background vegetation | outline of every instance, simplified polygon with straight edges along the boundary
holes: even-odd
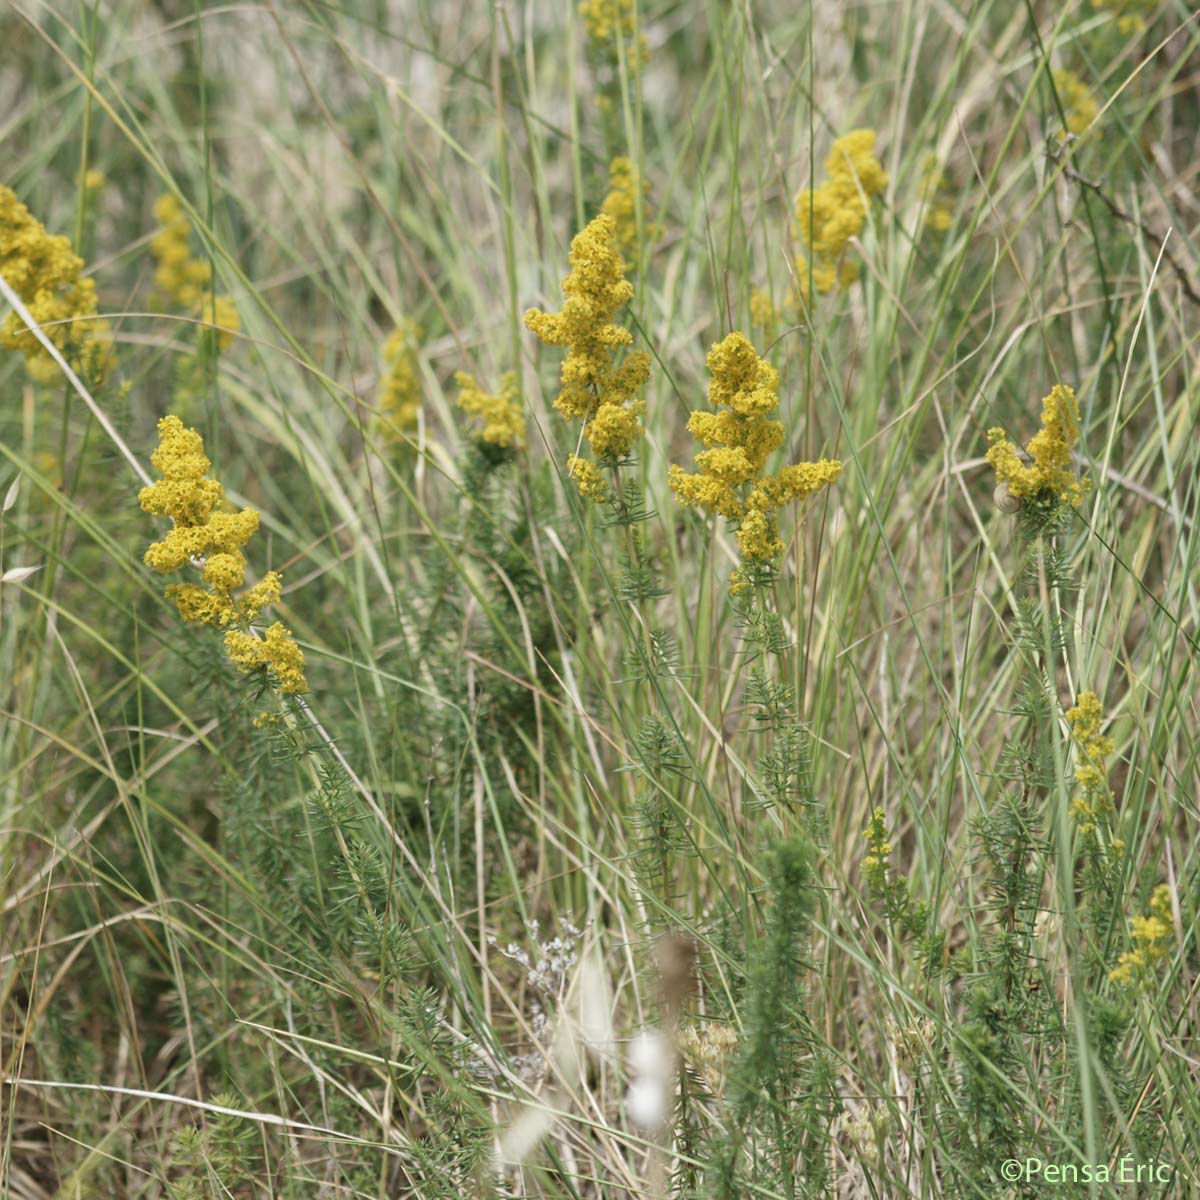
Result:
[[[116,436],[145,465],[167,412],[200,431],[229,498],[261,511],[250,573],[284,572],[279,615],[303,647],[310,690],[302,707],[231,667],[216,631],[184,625],[141,556],[164,526],[138,509],[136,473],[73,387],[31,379],[18,352],[0,358],[0,1197],[447,1196],[994,1197],[1042,1190],[999,1175],[1004,1158],[1171,1164],[1170,1183],[1064,1185],[1064,1195],[1191,1195],[1200,1137],[1196,980],[1200,451],[1197,21],[1185,2],[903,0],[884,4],[638,0],[631,32],[598,42],[569,2],[12,3],[0,9],[0,180],[86,259],[120,364],[92,393]],[[526,307],[557,309],[570,238],[600,209],[616,155],[632,158],[645,181],[624,320],[653,361],[625,522],[581,501],[564,468],[579,433],[552,409],[560,358],[521,326]],[[686,414],[705,405],[707,348],[737,328],[780,370],[785,460],[841,458],[839,482],[782,520],[786,551],[765,625],[729,595],[733,532],[676,505],[666,470],[693,455]],[[850,250],[859,281],[797,308],[795,195],[819,180],[833,139],[869,126],[889,183]],[[1073,468],[1092,484],[1081,505],[1011,505],[983,458],[992,425],[1026,443],[1054,383],[1075,388],[1083,418]],[[237,337],[222,338],[155,288],[155,199],[167,192],[188,212],[193,252],[237,309]],[[514,370],[529,422],[523,451],[490,455],[455,402],[459,369],[492,392]],[[1098,695],[1111,747],[1085,828],[1068,712],[1083,690]],[[383,345],[407,329],[419,406],[411,428],[380,415]]]

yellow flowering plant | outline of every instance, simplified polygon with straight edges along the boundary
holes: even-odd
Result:
[[[534,307],[525,313],[525,324],[545,344],[567,348],[561,371],[561,389],[553,405],[565,418],[583,422],[583,437],[600,463],[614,469],[630,456],[643,431],[639,419],[645,404],[636,395],[649,379],[651,361],[645,352],[633,352],[616,362],[616,353],[634,341],[631,332],[613,321],[617,313],[633,296],[633,286],[625,277],[625,264],[617,245],[617,224],[611,215],[599,214],[572,241],[570,253],[571,271],[561,284],[565,302],[561,312],[548,313]],[[583,494],[598,499],[597,489],[576,454],[568,467]]]
[[[1098,696],[1089,689],[1078,692],[1075,705],[1066,711],[1065,718],[1076,763],[1074,777],[1078,790],[1071,801],[1069,810],[1078,834],[1078,849],[1083,859],[1083,881],[1087,890],[1097,895],[1117,895],[1123,870],[1125,842],[1114,835],[1113,820],[1115,809],[1108,782],[1108,761],[1116,750],[1113,738],[1102,731],[1105,717],[1103,706]],[[1093,921],[1090,911],[1085,919]]]
[[[875,154],[875,131],[866,128],[853,130],[835,141],[825,163],[826,179],[816,188],[804,189],[797,197],[795,211],[801,239],[812,255],[811,263],[800,255],[796,262],[796,275],[802,298],[809,299],[809,274],[817,292],[828,293],[852,284],[858,277],[857,265],[846,260],[846,244],[861,233],[866,221],[872,200],[883,192],[889,181]]]
[[[730,583],[735,592],[746,589],[755,568],[772,565],[784,552],[775,514],[786,504],[804,499],[838,480],[843,463],[830,459],[786,465],[772,475],[764,470],[768,458],[784,441],[784,426],[770,416],[778,407],[778,373],[758,355],[748,337],[736,331],[710,349],[706,361],[711,377],[707,398],[716,411],[693,411],[686,427],[705,448],[695,455],[696,472],[689,473],[677,465],[669,467],[669,484],[679,503],[723,517],[735,524],[742,564]]]
[[[303,653],[284,626],[276,621],[262,640],[248,631],[266,607],[279,602],[282,576],[272,571],[243,592],[247,563],[243,549],[259,527],[259,513],[252,509],[232,510],[226,502],[221,482],[208,477],[211,466],[198,431],[186,428],[177,416],[167,415],[158,422],[159,443],[150,460],[163,477],[140,490],[140,509],[151,515],[170,518],[172,525],[165,538],[149,546],[143,560],[156,572],[166,575],[190,565],[199,569],[203,583],[172,584],[165,590],[186,622],[227,628],[225,643],[231,660],[245,673],[266,667],[272,684],[284,695],[307,691]]]
[[[83,275],[84,264],[66,237],[51,235],[9,187],[0,185],[0,273],[26,306],[30,315],[72,368],[98,381],[113,367],[109,324],[98,317],[96,282]],[[53,379],[59,370],[43,345],[15,312],[10,312],[0,327],[0,346],[23,353],[30,377],[41,383]]]
[[[1082,835],[1090,835],[1096,831],[1097,821],[1112,810],[1106,787],[1107,760],[1115,751],[1112,737],[1100,732],[1104,716],[1103,706],[1094,692],[1084,690],[1078,694],[1076,705],[1066,712],[1066,719],[1076,751],[1078,763],[1074,777],[1082,792],[1073,801],[1071,811]]]
[[[222,352],[230,349],[241,328],[240,315],[232,298],[227,295],[215,295],[211,287],[212,275],[210,262],[193,257],[190,248],[192,226],[178,199],[171,193],[160,195],[154,206],[154,214],[161,227],[151,241],[151,250],[156,262],[155,285],[162,299],[197,314],[202,321],[215,328],[217,346]]]
[[[611,162],[609,169],[609,189],[602,203],[600,212],[614,219],[617,250],[629,264],[635,261],[639,245],[638,228],[639,206],[644,212],[650,186],[631,159],[625,156],[617,156]],[[643,214],[643,227],[644,241],[648,243],[661,235],[660,226],[646,222]]]
[[[423,397],[416,349],[423,332],[415,322],[405,321],[396,327],[384,343],[382,351],[384,366],[380,378],[376,403],[379,429],[385,441],[392,442],[402,439],[405,434],[416,428]]]
[[[476,435],[478,443],[500,450],[519,450],[524,446],[526,434],[525,414],[520,402],[520,394],[515,373],[507,372],[501,378],[499,392],[494,394],[483,391],[471,374],[459,370],[454,376],[459,389],[457,403],[459,408],[467,415],[478,418],[481,423]]]
[[[1071,505],[1080,504],[1088,488],[1088,480],[1077,478],[1071,468],[1071,452],[1079,438],[1080,413],[1075,393],[1069,386],[1057,384],[1042,401],[1042,427],[1024,449],[1030,461],[1027,465],[1002,427],[989,428],[987,460],[995,472],[998,484],[1015,500],[1057,501]]]
[[[1168,884],[1159,884],[1152,894],[1149,914],[1132,917],[1130,921],[1130,938],[1133,948],[1119,955],[1118,964],[1109,974],[1110,981],[1125,989],[1145,991],[1152,990],[1157,981],[1156,967],[1166,958],[1172,933],[1172,891]]]

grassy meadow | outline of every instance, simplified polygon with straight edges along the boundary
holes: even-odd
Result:
[[[0,1200],[539,1197],[549,1200],[745,1200],[1200,1196],[1200,197],[1200,20],[1186,0],[583,0],[4,0],[0,7]]]

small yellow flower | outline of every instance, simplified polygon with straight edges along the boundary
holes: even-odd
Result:
[[[278,622],[268,631],[265,642],[246,631],[263,609],[278,602],[281,594],[281,575],[272,571],[239,596],[234,593],[244,586],[247,561],[242,550],[260,526],[256,510],[227,511],[222,484],[207,477],[211,467],[199,432],[184,427],[178,416],[168,415],[158,423],[159,443],[150,460],[164,478],[140,490],[139,502],[143,512],[172,519],[172,527],[165,538],[146,549],[145,562],[158,573],[166,574],[190,565],[200,569],[204,586],[192,583],[169,585],[166,592],[185,621],[218,627],[241,626],[227,631],[226,644],[233,661],[243,670],[267,665],[279,690],[287,694],[306,690],[303,674],[303,653]],[[250,642],[262,649],[250,651]]]
[[[92,168],[85,172],[83,179],[84,188],[89,191],[96,191],[102,188],[106,182],[106,178],[104,174],[100,169]]]
[[[82,276],[84,264],[65,237],[50,235],[12,190],[0,184],[0,273],[21,299],[35,322],[73,368],[99,380],[113,367],[113,357],[108,323],[95,317],[98,311],[95,281]],[[59,370],[32,330],[27,330],[15,311],[8,314],[0,328],[0,346],[22,352],[30,376],[41,383],[53,379]]]
[[[801,191],[796,202],[796,215],[802,240],[813,256],[812,266],[800,256],[795,264],[803,295],[807,298],[808,276],[811,268],[813,286],[822,293],[846,287],[857,278],[857,266],[844,260],[846,244],[862,232],[872,199],[887,187],[887,176],[874,154],[875,132],[869,129],[857,129],[836,140],[825,163],[827,178],[818,188]]]
[[[768,563],[781,556],[785,548],[778,534],[776,512],[787,503],[803,499],[837,480],[843,465],[835,460],[787,465],[774,475],[763,474],[767,457],[784,442],[783,423],[768,418],[778,406],[778,374],[771,365],[759,357],[749,339],[737,331],[712,347],[706,359],[711,378],[707,396],[711,404],[729,411],[693,411],[687,428],[705,448],[694,456],[697,471],[691,474],[675,464],[669,468],[668,480],[677,500],[685,506],[700,508],[735,522],[742,563]],[[748,586],[745,572],[738,569],[730,583],[735,594]]]
[[[455,373],[455,380],[460,390],[457,403],[463,412],[481,419],[483,424],[477,436],[481,442],[501,448],[519,449],[525,444],[526,426],[525,415],[521,406],[516,374],[511,372],[501,377],[501,391],[495,395],[484,392],[470,374],[460,371]]]
[[[995,427],[989,430],[987,460],[996,472],[998,482],[1006,486],[1010,494],[1017,499],[1051,495],[1074,506],[1082,502],[1087,482],[1078,480],[1070,468],[1071,451],[1079,437],[1080,414],[1075,394],[1069,386],[1059,384],[1043,399],[1042,428],[1027,445],[1026,452],[1033,463],[1025,464],[1003,428]]]

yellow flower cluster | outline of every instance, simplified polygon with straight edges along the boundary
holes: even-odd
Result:
[[[186,308],[197,308],[211,281],[211,267],[209,262],[192,258],[190,247],[191,225],[177,198],[171,194],[162,194],[156,201],[153,208],[154,216],[162,227],[151,241],[151,249],[156,261],[155,284],[162,296]]]
[[[1105,761],[1114,753],[1114,743],[1112,737],[1101,734],[1100,730],[1104,715],[1103,706],[1093,691],[1079,692],[1075,706],[1066,712],[1066,718],[1071,729],[1071,734],[1082,760],[1075,773],[1076,781],[1086,789],[1102,788],[1106,774]]]
[[[1064,112],[1066,133],[1080,137],[1091,125],[1097,116],[1098,108],[1087,86],[1079,76],[1070,70],[1062,69],[1053,72],[1053,82]]]
[[[634,0],[581,0],[578,11],[585,23],[589,39],[596,49],[615,60],[618,54],[617,47],[619,40],[633,38],[636,27]],[[629,58],[630,69],[636,72],[648,56],[648,50],[644,37],[640,37],[637,46]]]
[[[566,303],[558,314],[530,308],[525,315],[525,324],[543,343],[568,349],[561,370],[562,387],[554,406],[565,418],[584,421],[584,435],[597,459],[611,467],[630,454],[642,432],[639,420],[645,404],[635,396],[650,378],[650,358],[645,352],[629,353],[619,365],[613,361],[616,351],[632,343],[632,334],[613,320],[618,310],[632,298],[633,287],[625,278],[625,263],[617,247],[616,223],[609,214],[598,215],[572,241],[570,253],[571,272],[561,283]],[[573,470],[577,483],[582,478]]]
[[[1157,887],[1152,895],[1149,915],[1133,917],[1130,923],[1130,934],[1134,949],[1119,955],[1118,966],[1109,973],[1110,980],[1123,987],[1137,987],[1148,988],[1154,981],[1153,966],[1166,957],[1172,930],[1172,894],[1169,885],[1163,884]]]
[[[775,513],[786,503],[801,500],[836,481],[843,465],[835,460],[786,465],[775,475],[763,474],[767,458],[784,441],[784,426],[768,416],[778,408],[778,375],[741,332],[732,333],[711,348],[705,361],[712,376],[707,394],[712,407],[729,411],[693,411],[687,429],[707,448],[695,455],[696,473],[690,473],[673,464],[669,470],[669,483],[680,504],[699,508],[736,522],[739,547],[744,563],[765,563],[783,554]],[[739,572],[733,580],[735,591],[742,588],[743,578]]]
[[[226,651],[231,660],[245,675],[265,669],[277,690],[285,695],[307,692],[303,652],[293,639],[288,629],[277,621],[266,629],[262,638],[236,630],[227,631],[225,638]]]
[[[405,322],[396,328],[384,343],[383,352],[385,367],[380,379],[377,402],[382,431],[386,440],[396,440],[401,434],[416,427],[422,400],[422,393],[415,348],[422,334],[420,327],[412,322]]]
[[[848,241],[862,231],[872,199],[884,191],[888,177],[874,154],[875,132],[869,129],[857,129],[836,140],[825,164],[827,179],[819,187],[802,191],[797,198],[796,211],[801,237],[813,256],[812,281],[818,292],[826,293],[853,283],[858,274],[857,265],[845,261],[844,254]],[[797,261],[797,274],[802,292],[807,298],[809,265],[801,256]]]
[[[893,847],[888,837],[886,826],[886,815],[882,807],[876,807],[873,811],[864,836],[868,844],[868,854],[864,856],[862,863],[863,875],[868,884],[876,890],[881,892],[886,891]]]
[[[1050,494],[1070,504],[1080,504],[1087,482],[1078,480],[1070,468],[1071,450],[1078,440],[1080,414],[1075,394],[1069,386],[1059,384],[1043,399],[1042,428],[1025,447],[1032,464],[1025,464],[1003,428],[995,427],[989,430],[987,460],[996,472],[998,482],[1006,487],[1010,495],[1018,499]]]
[[[177,198],[171,194],[162,194],[154,204],[154,215],[162,227],[151,241],[151,249],[156,261],[155,286],[165,299],[184,308],[198,312],[204,321],[217,327],[217,344],[223,352],[232,345],[241,327],[240,316],[231,297],[226,295],[214,296],[211,289],[211,266],[209,262],[193,258],[190,249],[191,225]]]
[[[96,318],[97,298],[94,280],[82,277],[84,264],[66,237],[50,235],[10,188],[0,185],[0,273],[27,307],[32,318],[73,368],[98,379],[112,367],[111,341],[108,323]],[[52,358],[15,312],[10,312],[0,329],[0,346],[22,352],[31,377],[43,383],[52,379],[58,370]]]
[[[465,372],[460,371],[455,373],[455,380],[460,390],[457,403],[463,412],[481,419],[483,424],[477,436],[481,442],[501,448],[519,449],[524,445],[526,433],[525,415],[521,406],[516,374],[509,372],[502,376],[500,393],[496,394],[487,393],[480,389],[474,377]]]
[[[571,453],[567,460],[568,473],[575,482],[582,497],[602,503],[608,495],[606,482],[595,464],[588,460]]]
[[[199,432],[184,427],[178,416],[168,415],[158,422],[159,443],[150,460],[164,478],[142,489],[138,499],[143,512],[172,519],[173,525],[164,539],[149,546],[143,560],[159,574],[167,574],[190,564],[200,567],[204,584],[170,584],[166,592],[185,621],[218,627],[250,625],[266,607],[279,601],[282,577],[274,571],[237,597],[233,594],[244,586],[247,561],[242,549],[258,529],[260,516],[254,509],[230,510],[220,483],[207,477],[211,467]],[[232,660],[248,671],[244,639],[256,642],[269,657],[251,665],[269,667],[282,693],[304,692],[303,653],[291,640],[289,632],[278,621],[267,631],[265,643],[247,633],[231,629],[226,632],[226,646]]]
[[[1078,763],[1075,773],[1075,778],[1083,793],[1073,801],[1071,811],[1077,822],[1081,833],[1087,835],[1094,831],[1099,817],[1111,810],[1111,803],[1107,795],[1105,783],[1107,773],[1106,760],[1114,753],[1114,743],[1111,737],[1100,732],[1104,714],[1103,707],[1097,696],[1091,691],[1079,692],[1075,706],[1067,711],[1066,718],[1077,753]]]
[[[649,192],[649,183],[643,179],[631,159],[623,155],[612,159],[609,170],[609,190],[601,206],[601,212],[613,219],[616,229],[617,250],[629,261],[636,255],[638,244],[637,209],[640,201],[643,209],[644,235],[647,243],[658,237],[661,231],[657,225],[645,222],[645,202]]]

